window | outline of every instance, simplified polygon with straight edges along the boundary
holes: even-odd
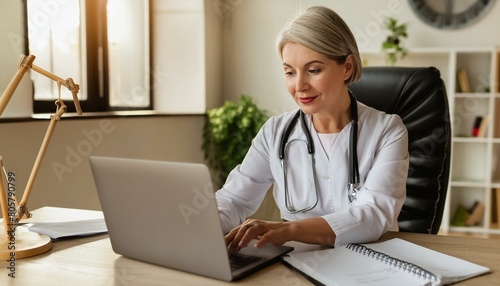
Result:
[[[64,79],[70,77],[80,86],[79,99],[83,112],[117,110],[144,109],[152,109],[150,86],[149,1],[121,0],[24,0],[26,10],[28,43],[28,52],[36,56],[34,64],[55,74]],[[34,86],[34,113],[51,113],[55,111],[54,101],[59,96],[57,83],[32,71],[31,75]],[[70,91],[61,88],[61,99],[67,100],[68,112],[75,112]]]

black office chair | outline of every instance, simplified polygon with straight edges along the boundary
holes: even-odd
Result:
[[[407,197],[398,219],[400,231],[436,234],[439,230],[443,215],[449,177],[451,141],[451,131],[448,102],[445,87],[438,70],[433,67],[420,68],[408,67],[365,67],[359,81],[348,86],[360,102],[390,114],[397,114],[401,117],[409,132],[409,145],[410,163],[407,184]]]

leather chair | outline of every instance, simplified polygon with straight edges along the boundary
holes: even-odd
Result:
[[[407,197],[398,219],[400,231],[436,234],[439,230],[443,215],[449,179],[451,142],[451,131],[448,101],[444,84],[437,69],[433,67],[418,68],[412,67],[365,67],[359,81],[348,86],[360,102],[390,114],[397,114],[401,117],[409,132],[409,145],[410,163],[407,184]]]

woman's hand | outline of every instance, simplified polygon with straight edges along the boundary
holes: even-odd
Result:
[[[335,242],[335,234],[326,221],[320,217],[315,218],[310,218],[297,221],[283,222],[273,222],[254,219],[249,219],[239,226],[230,231],[225,237],[226,245],[230,245],[229,249],[230,253],[234,253],[247,246],[254,239],[258,239],[253,247],[259,248],[268,243],[275,245],[281,245],[288,241],[297,241],[305,243],[333,246]]]
[[[272,222],[253,219],[249,219],[239,226],[230,231],[225,237],[226,245],[230,245],[229,250],[230,253],[235,253],[247,246],[253,238],[258,240],[253,247],[259,248],[270,242],[275,245],[281,245],[288,241],[293,240],[292,235],[292,224],[285,222]]]

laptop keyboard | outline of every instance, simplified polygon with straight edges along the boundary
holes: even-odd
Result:
[[[229,254],[229,260],[231,268],[231,271],[234,271],[244,267],[261,259],[260,257],[250,256],[237,253],[233,254]]]

